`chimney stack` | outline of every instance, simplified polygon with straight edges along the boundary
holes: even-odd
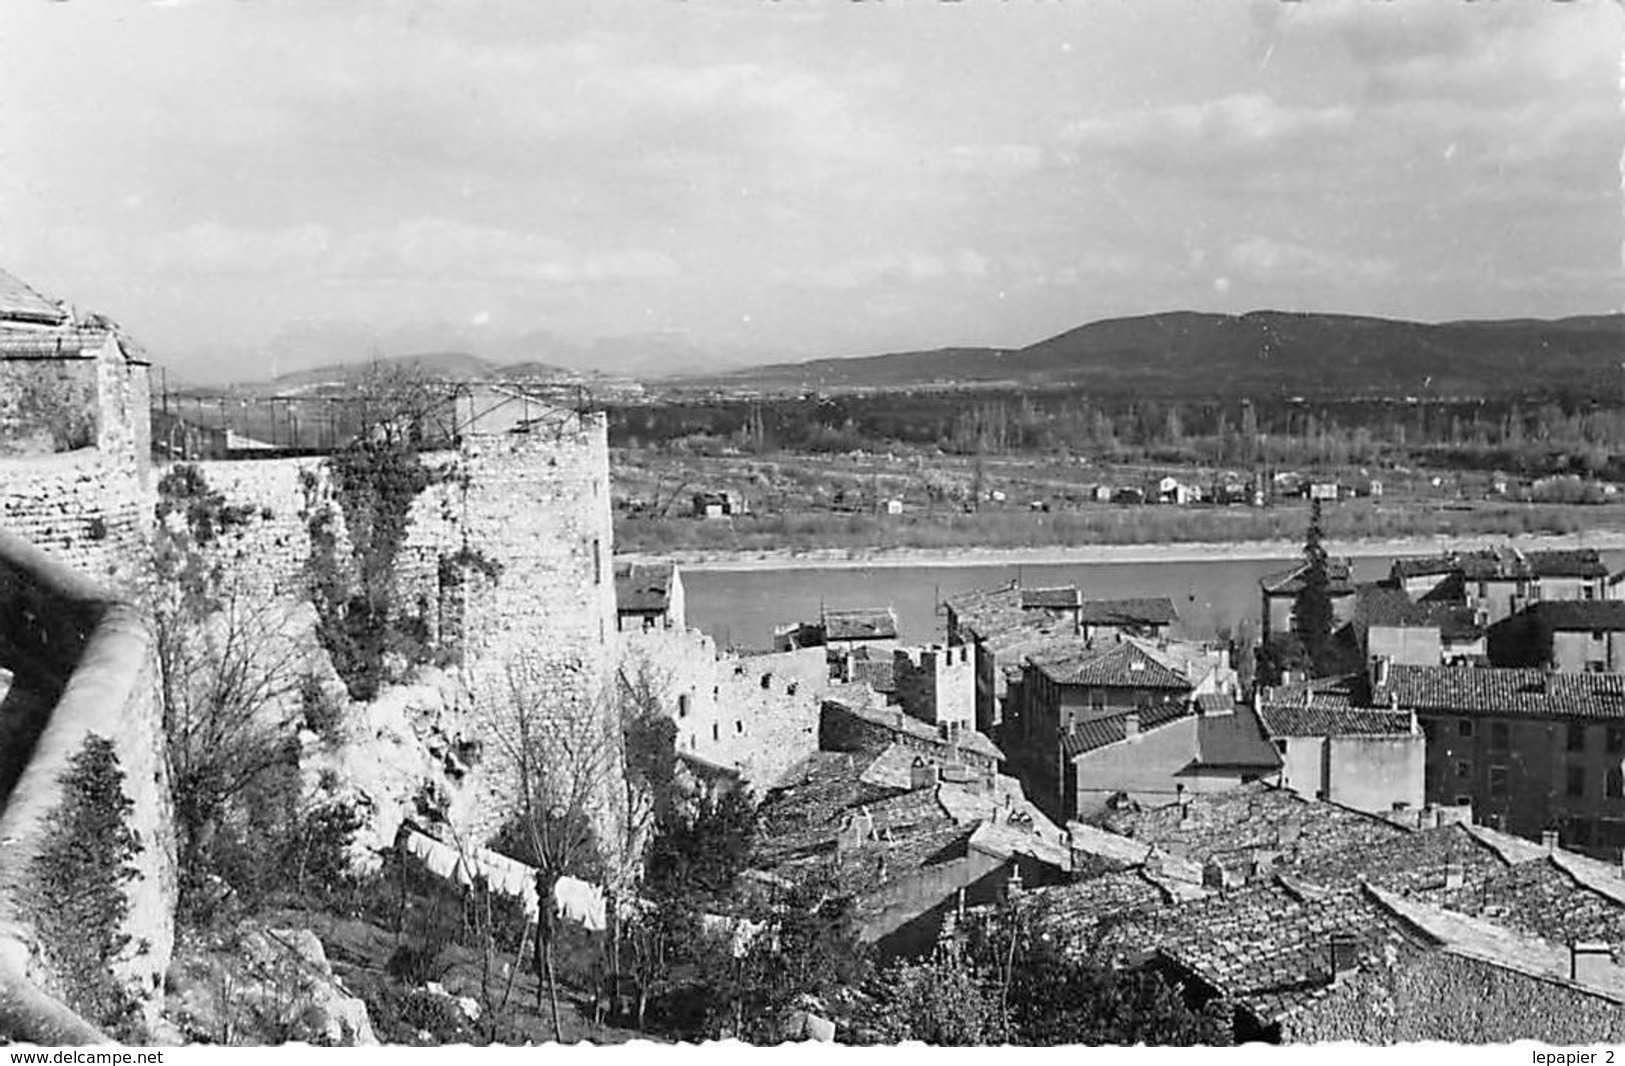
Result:
[[[1608,944],[1601,942],[1578,941],[1571,944],[1571,956],[1570,979],[1577,982],[1598,983],[1606,980],[1613,967],[1612,955]]]
[[[1548,829],[1543,831],[1542,836],[1542,845],[1546,850],[1548,854],[1554,853],[1559,847],[1559,832],[1555,829]]]
[[[1138,735],[1139,731],[1140,721],[1139,716],[1137,712],[1130,712],[1124,716],[1123,722],[1124,728],[1125,738],[1132,738]]]
[[[1372,676],[1373,686],[1379,689],[1388,687],[1390,661],[1388,656],[1374,656],[1372,662]]]
[[[1358,939],[1349,933],[1332,933],[1329,944],[1330,966],[1333,982],[1359,969],[1357,955],[1359,947]]]

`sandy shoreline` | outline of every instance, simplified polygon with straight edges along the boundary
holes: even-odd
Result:
[[[1253,542],[1091,545],[1021,549],[832,549],[764,552],[680,551],[658,556],[636,553],[620,556],[629,560],[674,559],[685,569],[696,571],[737,571],[990,566],[1277,560],[1291,561],[1302,553],[1302,542],[1277,540]],[[1625,531],[1600,531],[1562,536],[1457,536],[1328,542],[1326,547],[1331,555],[1355,557],[1428,554],[1496,545],[1513,545],[1524,550],[1588,547],[1606,551],[1625,550]]]

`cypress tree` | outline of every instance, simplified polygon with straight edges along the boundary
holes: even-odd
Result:
[[[1313,672],[1318,675],[1325,671],[1329,657],[1334,619],[1330,591],[1329,561],[1322,542],[1321,501],[1315,498],[1311,503],[1311,514],[1304,547],[1304,566],[1301,587],[1294,601],[1292,613],[1292,630],[1304,647]]]

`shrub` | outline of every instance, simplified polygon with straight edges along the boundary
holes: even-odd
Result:
[[[130,909],[125,884],[140,876],[132,861],[143,847],[129,821],[134,805],[124,790],[124,775],[111,739],[91,734],[62,777],[63,801],[47,819],[45,843],[31,865],[32,900],[27,908],[50,971],[60,981],[65,1002],[88,1020],[116,1035],[133,1035],[139,1028],[136,999],[115,978],[109,966],[125,953],[131,938],[122,930]]]

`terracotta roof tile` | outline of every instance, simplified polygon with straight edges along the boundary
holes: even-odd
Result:
[[[1482,714],[1511,717],[1607,719],[1625,718],[1625,675],[1602,673],[1553,673],[1536,669],[1416,666],[1397,664],[1389,666],[1387,684],[1373,693],[1372,703],[1383,705],[1394,699],[1400,708],[1465,715]]]
[[[1058,655],[1032,658],[1033,666],[1056,684],[1095,687],[1116,687],[1188,691],[1193,687],[1191,681],[1137,644],[1127,641],[1104,648],[1084,648]]]

